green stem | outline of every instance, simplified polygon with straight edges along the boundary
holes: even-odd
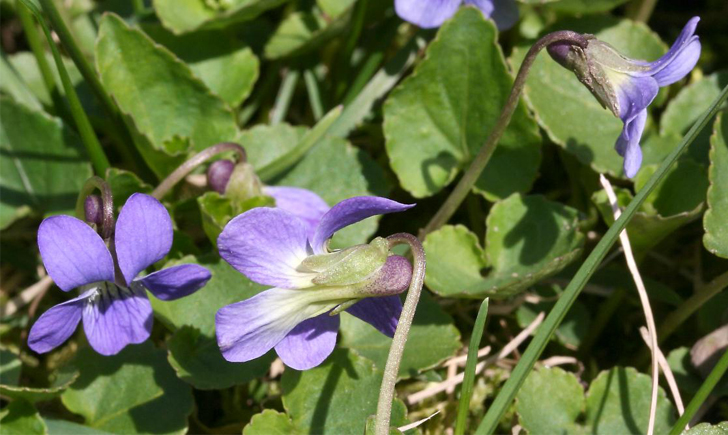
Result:
[[[630,203],[620,217],[611,226],[581,266],[545,320],[488,411],[479,426],[476,434],[480,435],[493,433],[517,392],[573,303],[617,239],[620,233],[644,202],[647,197],[664,178],[667,172],[682,153],[719,110],[720,105],[728,96],[728,86],[726,86],[707,111],[702,114],[679,144],[663,161],[661,165]]]
[[[111,137],[120,155],[126,164],[137,169],[137,160],[128,147],[133,142],[126,128],[117,106],[100,81],[98,76],[79,46],[59,12],[53,0],[39,0],[49,20],[65,49],[79,70],[84,79],[100,102],[110,119]]]
[[[133,5],[134,14],[138,17],[142,17],[147,14],[146,13],[146,9],[144,5],[144,0],[132,0],[132,7]]]
[[[711,393],[728,369],[728,350],[724,350],[723,354],[718,362],[697,392],[686,408],[685,411],[675,424],[668,435],[677,435],[681,433],[692,418]]]
[[[45,50],[42,41],[29,10],[22,0],[16,1],[16,9],[20,19],[26,39],[33,53],[37,63],[45,86],[52,100],[57,115],[61,116],[68,115],[65,103],[61,98],[54,75],[45,55]]]
[[[275,125],[281,123],[286,117],[300,73],[298,70],[289,70],[286,74],[283,80],[277,96],[271,117],[270,125]]]
[[[549,45],[555,42],[566,41],[583,48],[587,47],[587,39],[582,35],[572,31],[557,31],[544,36],[533,45],[527,53],[516,77],[510,94],[496,123],[490,133],[485,143],[481,148],[472,163],[444,203],[421,232],[420,237],[438,229],[448,221],[459,207],[485,168],[508,124],[519,102],[519,98],[526,81],[528,73],[539,52]]]
[[[489,302],[489,298],[486,298],[481,305],[476,320],[469,345],[464,376],[458,408],[456,424],[454,434],[457,435],[463,435],[465,432],[467,417],[472,396],[477,362],[477,356],[487,317]]]
[[[85,200],[96,188],[101,192],[102,206],[102,223],[100,231],[102,238],[106,240],[110,238],[114,230],[114,218],[113,197],[111,189],[108,183],[98,176],[91,176],[85,183],[81,189],[77,198],[76,207],[75,211],[78,218],[85,221]]]
[[[404,351],[405,346],[420,296],[424,281],[426,266],[425,252],[423,246],[415,236],[405,233],[399,233],[387,237],[390,248],[399,244],[408,244],[413,255],[413,272],[408,291],[390,349],[384,372],[378,401],[375,424],[375,435],[389,435],[392,403],[394,399],[395,386],[398,377],[400,364]]]
[[[68,74],[60,54],[54,43],[49,29],[44,20],[40,10],[29,0],[21,0],[34,16],[41,26],[50,46],[70,107],[72,116],[77,126],[80,135],[95,171],[97,174],[104,175],[110,166],[109,162],[84,111],[80,101]]]
[[[238,154],[238,164],[247,162],[247,156],[244,148],[238,144],[230,142],[224,142],[211,146],[196,154],[181,165],[165,178],[151,194],[154,197],[161,200],[173,187],[199,165],[216,155],[224,152],[233,151]]]
[[[642,0],[638,5],[633,14],[631,14],[634,21],[642,22],[644,23],[648,22],[652,14],[657,3],[657,0]]]
[[[317,122],[323,115],[323,105],[321,99],[318,83],[316,78],[314,74],[311,70],[304,70],[304,79],[307,90],[308,91],[309,99],[314,117]]]

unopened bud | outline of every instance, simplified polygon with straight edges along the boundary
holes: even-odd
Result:
[[[86,197],[84,204],[85,215],[85,219],[87,222],[95,224],[99,227],[101,226],[103,217],[103,203],[101,197],[97,195],[90,195]]]
[[[254,197],[262,195],[263,184],[256,174],[251,164],[244,162],[240,162],[234,166],[225,190],[225,195],[232,200],[237,201],[244,201]]]
[[[378,272],[376,280],[370,285],[370,289],[376,294],[383,295],[392,295],[401,293],[409,287],[412,276],[413,269],[408,259],[398,255],[390,255],[387,259],[380,271]]]
[[[207,170],[207,182],[211,189],[221,194],[224,194],[232,174],[235,167],[234,163],[228,160],[219,160],[212,163]]]

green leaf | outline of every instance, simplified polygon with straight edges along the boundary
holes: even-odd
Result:
[[[515,194],[491,207],[487,220],[486,245],[485,250],[481,249],[474,235],[462,226],[446,226],[428,235],[424,244],[428,257],[428,269],[426,275],[426,284],[434,292],[443,296],[480,298],[490,296],[500,299],[514,295],[536,282],[557,272],[579,256],[585,239],[578,229],[578,211],[558,203],[551,202],[540,196],[524,196]],[[486,277],[480,275],[482,269],[491,268]]]
[[[267,10],[278,6],[288,0],[153,0],[152,2],[157,15],[164,26],[178,34],[206,28],[222,28],[238,22],[251,20]]]
[[[231,107],[237,107],[250,94],[259,74],[259,63],[258,59],[250,48],[227,33],[222,31],[200,31],[179,36],[174,35],[161,26],[152,24],[141,26],[145,33],[170,50],[188,65],[194,74],[202,80],[209,89],[219,96]]]
[[[686,347],[680,347],[671,351],[667,357],[667,361],[681,390],[685,394],[684,398],[687,399],[692,397],[697,392],[704,382],[704,378],[698,373],[691,360],[690,349]],[[723,382],[718,384],[713,392],[717,397],[728,396],[728,379]],[[718,304],[721,301],[712,300]]]
[[[49,418],[43,418],[44,421],[48,429],[48,434],[51,435],[106,435],[109,433],[100,430],[69,421]]]
[[[577,157],[580,162],[591,166],[595,171],[623,177],[622,159],[614,150],[614,145],[622,130],[622,121],[601,106],[584,85],[580,83],[572,72],[562,67],[550,58],[547,53],[542,52],[536,59],[530,71],[524,91],[527,100],[541,127],[545,129],[552,141]],[[609,43],[627,56],[637,59],[655,60],[665,52],[665,45],[644,24],[602,16],[596,16],[559,22],[544,33],[565,29],[594,34],[601,40]],[[514,49],[511,61],[515,69],[519,66],[531,45],[531,41]]]
[[[544,367],[530,373],[518,393],[516,405],[516,411],[519,417],[519,424],[531,434],[555,434],[580,433],[578,426],[574,423],[584,409],[585,405],[584,390],[576,376],[557,367],[553,368]]]
[[[22,435],[47,434],[48,430],[37,410],[28,402],[21,400],[14,400],[6,407],[0,411],[0,426],[2,434],[13,435]]]
[[[454,17],[443,25],[427,49],[426,56],[411,75],[392,91],[384,106],[384,131],[390,163],[403,188],[416,197],[431,196],[453,181],[460,170],[467,168],[493,128],[510,91],[513,80],[509,72],[497,41],[497,32],[493,24],[475,8],[462,8]],[[492,201],[529,190],[536,176],[540,160],[540,136],[535,122],[528,114],[524,105],[520,104],[486,168],[476,184],[476,190]]]
[[[705,214],[703,223],[705,230],[703,241],[705,248],[713,254],[724,258],[728,258],[728,218],[728,122],[721,113],[716,120],[713,134],[711,138],[711,143],[709,176],[710,184],[707,195],[708,209]]]
[[[212,277],[205,287],[191,295],[174,301],[163,301],[150,297],[156,315],[175,332],[167,342],[169,350],[168,360],[180,378],[198,389],[220,389],[247,382],[266,373],[272,360],[272,354],[246,363],[231,363],[224,360],[217,345],[214,322],[217,311],[224,306],[247,299],[262,291],[265,287],[254,283],[233,268],[229,264],[216,257],[197,262],[189,257],[177,262],[170,263],[166,266],[188,263],[201,264],[209,270]]]
[[[645,202],[627,226],[627,230],[636,258],[640,259],[652,248],[676,230],[699,217],[702,211],[708,182],[704,168],[690,160],[682,160],[668,171],[666,177],[647,198]],[[610,225],[615,221],[605,191],[601,190],[594,193],[592,198],[606,224]],[[647,165],[641,169],[635,179],[635,188],[639,192],[658,167],[654,165]],[[624,207],[632,200],[632,195],[627,189],[617,188],[616,192],[619,206]]]
[[[323,364],[317,367],[303,372],[289,369],[284,371],[281,382],[283,393],[283,403],[294,427],[301,433],[332,434],[363,434],[367,417],[375,413],[382,376],[382,370],[376,367],[373,362],[349,350],[335,349]],[[395,401],[392,413],[392,425],[397,426],[408,423],[405,418],[406,407],[399,401]]]
[[[78,192],[86,180],[92,173],[78,136],[65,126],[60,119],[54,118],[21,105],[6,97],[0,97],[0,199],[0,228],[4,229],[16,219],[29,213],[31,209],[39,213],[73,213]]]
[[[620,5],[628,1],[629,0],[556,0],[558,1],[548,3],[545,7],[556,11],[560,11],[575,15],[580,14],[603,12],[611,10]],[[535,3],[535,1],[530,2]]]
[[[112,433],[136,433],[181,434],[187,432],[187,419],[193,408],[193,399],[190,387],[175,376],[174,372],[168,365],[163,351],[154,348],[150,341],[141,344],[128,346],[118,354],[113,356],[104,356],[96,353],[90,348],[80,349],[73,363],[80,373],[80,377],[61,397],[63,403],[69,410],[82,416],[89,427]]]
[[[243,435],[295,435],[304,434],[307,432],[299,432],[287,415],[274,410],[266,409],[262,413],[254,415],[249,424],[247,424],[243,430]]]
[[[651,377],[638,372],[633,368],[616,367],[610,370],[602,372],[591,384],[586,401],[586,425],[590,433],[599,434],[637,434],[646,433],[649,415],[651,395]],[[664,390],[659,387],[654,434],[668,433],[675,420],[673,405],[666,397]]]
[[[706,101],[711,101],[719,95],[722,88],[728,84],[728,70],[714,73],[684,87],[668,104],[662,116],[660,124],[660,135],[671,134],[681,136],[685,134],[689,128],[699,117]],[[694,143],[688,150],[688,154],[701,163],[708,164],[708,151],[710,147],[710,130],[706,129],[699,134]]]
[[[43,108],[40,102],[25,82],[14,68],[8,61],[4,53],[0,54],[0,75],[3,79],[0,83],[0,91],[7,94],[20,104],[24,105],[35,110],[41,111]]]
[[[517,411],[521,425],[531,433],[538,434],[558,433],[629,434],[640,434],[646,432],[649,414],[651,395],[651,380],[649,376],[640,373],[630,367],[616,367],[610,370],[600,373],[591,384],[585,401],[583,395],[583,390],[576,377],[558,368],[544,368],[530,373],[518,394]],[[655,427],[655,433],[667,433],[675,420],[673,406],[666,396],[664,390],[659,387]],[[586,413],[585,424],[575,423],[580,416],[585,407]]]
[[[7,384],[0,385],[0,395],[10,398],[22,400],[32,403],[54,399],[67,390],[69,386],[75,382],[79,375],[76,371],[65,371],[56,375],[56,378],[50,387],[44,388],[21,386],[14,384]]]
[[[270,39],[266,44],[264,50],[265,57],[269,59],[276,59],[284,57],[304,54],[318,47],[346,29],[350,14],[340,14],[332,18],[314,7],[304,11],[295,11],[282,20]]]
[[[424,292],[419,303],[406,345],[399,372],[399,377],[403,379],[413,377],[425,370],[435,366],[452,355],[462,347],[460,340],[460,334],[451,316],[444,312],[437,302]],[[363,356],[373,360],[379,369],[384,369],[392,342],[391,338],[387,337],[366,322],[348,314],[342,314],[341,319],[341,345],[353,349]]]
[[[712,425],[708,423],[701,423],[691,428],[683,433],[683,435],[728,435],[728,421],[724,421],[716,425]]]
[[[186,152],[199,151],[219,142],[232,140],[237,135],[237,127],[232,113],[223,101],[211,93],[203,83],[193,75],[188,67],[167,50],[156,44],[145,34],[129,27],[117,15],[105,14],[101,21],[96,50],[96,63],[102,82],[127,116],[137,146],[150,167],[160,176],[164,176],[174,168]]]

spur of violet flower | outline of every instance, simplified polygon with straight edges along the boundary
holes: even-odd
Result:
[[[369,323],[385,335],[393,336],[402,307],[398,294],[408,287],[413,271],[408,259],[389,253],[388,241],[378,237],[369,244],[332,252],[328,249],[328,240],[338,230],[374,215],[404,211],[414,206],[376,197],[355,197],[341,202],[317,218],[310,209],[309,220],[291,213],[284,208],[255,208],[232,219],[218,238],[218,248],[222,258],[254,282],[275,287],[246,300],[221,308],[216,315],[216,331],[218,344],[225,359],[232,362],[244,362],[260,357],[273,348],[286,365],[294,369],[305,370],[321,364],[334,349],[339,325],[339,313],[343,310]],[[301,193],[288,190],[288,194]]]
[[[479,9],[486,18],[492,18],[499,30],[506,30],[512,27],[518,19],[519,13],[515,0],[395,0],[395,11],[399,17],[422,28],[435,28],[441,26],[444,22],[455,14],[461,5],[470,5]]]
[[[139,278],[139,273],[168,254],[172,244],[173,236],[172,221],[164,206],[156,199],[148,195],[136,193],[131,196],[121,210],[116,223],[111,252],[103,240],[87,223],[70,216],[60,215],[44,219],[38,230],[38,245],[45,268],[58,287],[65,292],[79,287],[82,295],[49,309],[35,323],[29,332],[28,343],[30,348],[39,353],[45,353],[62,344],[72,335],[81,319],[89,345],[103,356],[116,354],[129,344],[143,342],[149,337],[153,321],[152,310],[145,289],[161,300],[174,300],[193,293],[205,285],[211,276],[207,269],[199,265],[189,264],[166,268]]]
[[[566,68],[574,72],[577,77],[591,92],[603,107],[610,110],[624,122],[624,127],[615,144],[615,149],[624,159],[624,170],[626,177],[633,178],[641,166],[642,156],[640,141],[644,129],[647,116],[646,109],[658,94],[659,88],[672,84],[686,76],[695,66],[700,56],[701,46],[698,36],[693,35],[700,17],[694,17],[688,22],[675,42],[666,54],[655,61],[651,62],[627,58],[610,45],[593,37],[590,38],[586,49],[567,43],[553,43],[547,49],[552,58]]]

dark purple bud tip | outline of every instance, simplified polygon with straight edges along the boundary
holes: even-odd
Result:
[[[215,191],[221,194],[224,194],[235,166],[235,164],[228,160],[219,160],[212,163],[207,170],[207,181],[209,186]]]
[[[97,195],[90,195],[86,197],[84,205],[85,213],[85,220],[90,223],[93,223],[100,227],[102,222],[103,214],[103,203],[101,197]]]
[[[388,257],[385,263],[380,270],[376,279],[372,286],[376,294],[387,295],[399,294],[406,290],[409,286],[411,279],[413,270],[409,261],[403,256],[393,255]]]
[[[567,66],[567,60],[568,56],[573,48],[573,43],[566,41],[560,41],[548,45],[547,50],[550,56],[557,62],[563,66]]]

